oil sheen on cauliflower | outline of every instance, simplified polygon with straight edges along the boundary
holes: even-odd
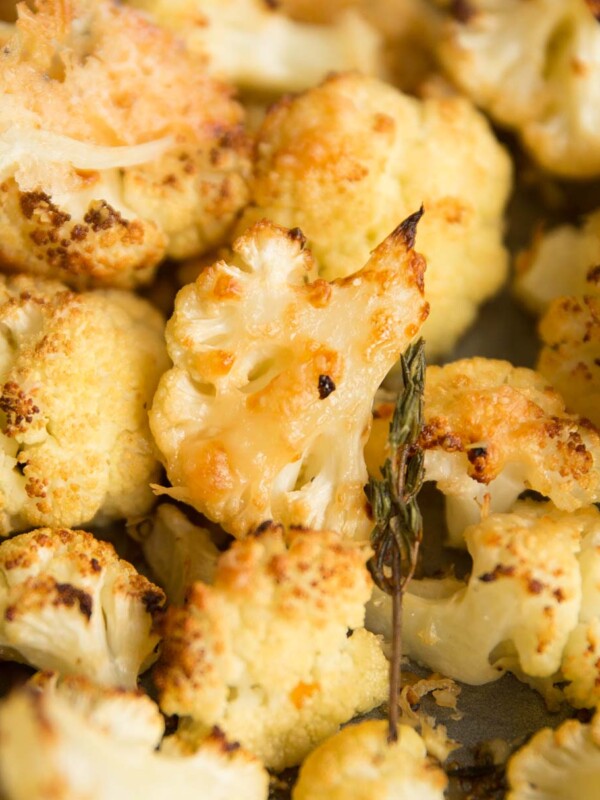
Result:
[[[146,301],[116,289],[76,295],[60,283],[26,276],[0,277],[0,438],[2,457],[0,464],[0,535],[44,525],[74,527],[99,517],[111,519],[145,513],[153,503],[148,483],[160,474],[148,425],[147,410],[160,376],[168,365],[163,336],[163,319]]]
[[[423,204],[425,213],[419,227],[418,247],[427,260],[426,290],[432,313],[423,331],[430,356],[449,351],[474,318],[478,304],[498,290],[506,274],[507,255],[502,243],[502,214],[512,178],[509,159],[485,120],[468,101],[458,97],[417,100],[375,79],[350,74],[335,76],[296,98],[285,98],[271,108],[259,132],[250,203],[243,215],[237,230],[264,216],[290,228],[300,226],[316,259],[321,276],[329,280],[349,276],[362,266],[371,251],[403,218]]]
[[[353,716],[379,705],[387,695],[388,665],[377,638],[362,627],[372,583],[365,565],[369,548],[342,540],[337,534],[296,529],[285,534],[279,526],[270,526],[260,533],[235,543],[219,560],[213,587],[196,582],[188,593],[185,607],[169,607],[162,628],[164,639],[160,659],[153,674],[164,712],[186,717],[179,730],[191,741],[217,725],[229,739],[239,742],[275,771],[299,763],[315,746]]]
[[[574,512],[559,511],[548,504],[520,501],[511,514],[493,514],[464,533],[473,562],[472,571],[466,582],[451,579],[412,581],[403,602],[403,644],[406,654],[449,677],[476,685],[496,680],[508,669],[532,677],[554,676],[566,665],[566,679],[574,682],[569,698],[598,702],[600,693],[590,685],[591,669],[596,680],[600,675],[599,667],[594,665],[600,654],[587,653],[580,634],[596,627],[600,610],[600,593],[594,583],[600,574],[600,512],[593,507]],[[367,615],[367,627],[390,637],[390,598],[375,590]]]
[[[536,733],[531,740],[514,755],[509,762],[507,771],[509,788],[506,796],[507,800],[590,800],[597,799],[600,776],[600,713],[597,712],[590,724],[584,724],[574,719],[568,720],[555,730],[546,728]]]
[[[370,800],[377,797],[401,798],[405,800],[443,800],[447,779],[443,771],[428,759],[425,744],[417,732],[408,726],[400,726],[398,740],[392,744],[387,741],[388,726],[385,720],[370,720],[350,725],[324,742],[309,755],[301,767],[298,780],[292,792],[292,800]]]
[[[194,751],[181,747],[176,737],[167,737],[159,751],[155,749],[163,734],[164,722],[155,704],[146,696],[132,692],[101,689],[82,679],[65,679],[58,683],[54,674],[43,674],[14,692],[0,704],[0,768],[3,797],[7,800],[110,800],[129,800],[143,796],[147,800],[165,800],[168,796],[181,800],[231,800],[238,797],[247,800],[266,800],[268,793],[268,775],[258,761],[238,747],[231,747],[218,732],[209,737]]]
[[[146,10],[162,25],[182,36],[189,50],[205,61],[205,68],[212,74],[244,88],[261,92],[280,92],[300,90],[313,85],[331,72],[354,69],[366,74],[377,74],[380,70],[378,35],[363,17],[349,10],[331,26],[312,25],[293,21],[280,12],[276,5],[258,0],[141,0],[134,0],[133,5]]]
[[[370,426],[372,397],[385,375],[417,333],[428,311],[423,296],[424,259],[412,250],[418,212],[403,222],[374,252],[364,268],[346,278],[330,282],[316,278],[314,262],[299,229],[286,230],[267,221],[258,222],[234,243],[235,260],[217,262],[178,294],[174,314],[167,327],[167,344],[175,366],[162,378],[150,413],[151,427],[174,488],[160,490],[190,504],[239,538],[270,518],[287,524],[334,530],[357,539],[367,539],[372,527],[363,490],[367,477],[362,448]]]
[[[453,6],[459,12],[449,24],[441,45],[441,58],[447,70],[463,91],[501,123],[516,129],[527,148],[543,167],[567,177],[588,177],[600,175],[600,33],[598,5],[591,0],[469,0]]]
[[[34,13],[21,3],[14,33],[0,53],[0,262],[5,269],[18,269],[59,277],[72,285],[115,285],[128,288],[150,280],[158,262],[166,255],[177,258],[195,255],[221,242],[246,199],[247,146],[241,128],[241,108],[231,99],[229,90],[205,74],[178,41],[137,12],[110,0],[45,0]]]
[[[0,594],[0,656],[5,659],[23,660],[41,669],[51,669],[67,674],[78,674],[105,685],[135,687],[138,675],[153,661],[159,638],[152,630],[154,620],[164,601],[163,592],[135,570],[129,563],[118,558],[111,544],[96,540],[88,532],[46,528],[12,538],[0,545],[0,573],[3,579]]]

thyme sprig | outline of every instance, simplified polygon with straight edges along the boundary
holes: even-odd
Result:
[[[369,568],[377,586],[392,597],[392,654],[390,666],[389,714],[388,741],[397,741],[398,701],[400,688],[402,644],[401,640],[402,604],[403,594],[415,571],[422,534],[422,517],[416,500],[423,482],[423,452],[417,443],[423,423],[423,410],[425,375],[424,341],[420,339],[408,347],[401,359],[403,388],[398,397],[390,426],[389,441],[391,455],[381,469],[382,480],[371,479],[366,490],[373,512],[375,524],[371,539],[374,555],[369,562]]]

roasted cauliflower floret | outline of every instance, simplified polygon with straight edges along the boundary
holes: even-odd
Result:
[[[198,254],[222,241],[246,198],[247,146],[241,128],[241,108],[231,100],[229,90],[204,73],[178,40],[152,24],[137,11],[108,0],[44,0],[35,13],[21,3],[14,35],[0,51],[0,138],[2,182],[0,188],[0,261],[4,268],[30,271],[61,278],[73,285],[103,284],[130,287],[150,280],[158,262],[167,254],[176,258]]]
[[[561,666],[565,649],[578,624],[582,610],[582,567],[578,559],[584,537],[590,534],[597,540],[600,535],[600,513],[594,508],[568,513],[529,502],[517,503],[513,514],[491,514],[487,519],[466,529],[465,536],[473,562],[471,575],[466,582],[451,579],[412,581],[403,602],[403,646],[406,654],[449,677],[471,684],[487,683],[499,678],[508,668],[532,677],[554,676]],[[369,629],[390,637],[390,598],[376,589],[366,617]],[[598,614],[598,598],[589,598],[588,605],[593,603]]]
[[[372,399],[381,381],[418,330],[428,311],[423,296],[424,260],[412,250],[419,213],[404,221],[374,252],[364,268],[347,278],[329,282],[316,278],[313,260],[299,229],[285,230],[265,220],[255,225],[234,243],[235,261],[216,263],[178,294],[174,315],[167,326],[167,344],[175,365],[161,380],[150,415],[152,429],[173,487],[161,491],[190,504],[238,538],[267,520],[337,531],[351,537],[366,539],[372,531],[363,488],[367,479],[362,447],[370,424]]]
[[[238,741],[275,770],[299,763],[319,742],[336,731],[340,724],[380,704],[387,695],[388,667],[377,638],[362,627],[372,582],[365,566],[369,548],[342,540],[337,534],[298,529],[285,532],[275,525],[236,544],[219,558],[213,587],[197,583],[189,590],[185,607],[169,607],[162,627],[163,647],[154,675],[163,712],[187,717],[180,725],[180,733],[193,741],[217,724],[229,739]]]
[[[258,134],[256,166],[251,184],[251,200],[236,230],[240,231],[263,216],[288,227],[300,226],[316,259],[321,276],[329,280],[349,276],[362,266],[371,251],[402,218],[423,204],[425,212],[419,227],[419,249],[427,260],[427,298],[431,306],[431,316],[423,330],[430,356],[449,351],[458,337],[474,319],[478,304],[497,290],[505,278],[507,259],[502,242],[502,215],[510,184],[510,162],[482,116],[463,98],[416,100],[377,80],[353,74],[337,76],[295,98],[285,98],[270,110]]]
[[[452,5],[458,13],[448,27],[440,48],[441,58],[448,72],[463,90],[499,122],[517,130],[525,146],[542,166],[566,177],[588,177],[600,175],[600,118],[598,114],[598,87],[600,83],[600,31],[597,6],[592,0],[514,0],[470,0]]]
[[[164,593],[140,574],[127,562],[118,558],[112,545],[95,539],[87,532],[45,528],[18,536],[0,544],[0,571],[2,578],[0,593],[0,657],[22,661],[42,669],[53,669],[65,674],[79,674],[105,685],[135,687],[138,674],[152,663],[159,638],[153,631],[153,623],[164,601]]]
[[[146,560],[152,571],[153,576],[164,590],[170,603],[179,604],[183,603],[187,589],[196,581],[212,583],[218,557],[219,551],[209,531],[193,523],[175,505],[165,503],[160,505],[152,516],[133,522],[128,528],[130,535],[140,543]]]
[[[509,790],[507,794],[507,800],[576,800],[597,800],[600,777],[600,713],[597,713],[590,724],[583,724],[576,720],[568,720],[554,731],[547,727],[535,734],[533,738],[512,757],[508,765]]]
[[[279,92],[305,89],[323,79],[329,72],[356,69],[366,74],[377,74],[381,69],[379,54],[380,37],[365,19],[354,12],[348,11],[331,26],[311,25],[293,21],[280,12],[277,7],[261,0],[146,0],[134,0],[133,5],[146,10],[161,24],[183,37],[189,50],[203,59],[209,72],[236,85],[255,91]]]
[[[443,771],[428,759],[425,744],[417,732],[408,726],[400,726],[398,740],[392,744],[387,741],[388,726],[384,720],[368,720],[347,727],[326,741],[310,754],[301,767],[298,780],[292,792],[292,800],[371,800],[376,797],[396,798],[400,800],[443,800],[447,779]]]
[[[518,297],[532,311],[537,314],[544,313],[552,300],[561,296],[582,295],[600,295],[600,210],[590,214],[581,228],[569,225],[561,226],[545,234],[538,235],[530,248],[519,255],[516,264],[515,291]]]
[[[78,295],[67,290],[64,284],[26,276],[0,277],[0,441],[3,449],[0,473],[0,534],[46,525],[78,526],[96,517],[111,519],[145,513],[153,503],[149,483],[158,477],[159,470],[148,425],[147,410],[160,376],[168,364],[163,335],[163,319],[147,302],[121,291],[90,292]]]
[[[201,797],[205,800],[230,800],[235,797],[251,800],[266,800],[268,793],[268,774],[255,759],[238,747],[233,747],[216,733],[207,739],[193,752],[181,746],[176,737],[167,737],[158,753],[155,748],[162,735],[164,724],[156,706],[148,697],[131,692],[101,690],[84,680],[67,679],[57,685],[55,676],[45,675],[14,692],[0,704],[0,786],[6,800],[47,800],[50,796],[66,800],[130,800],[141,795],[148,800],[165,800],[168,796],[184,800]]]
[[[600,436],[589,422],[566,412],[563,399],[540,375],[529,369],[513,367],[509,362],[491,359],[473,358],[456,361],[443,367],[431,366],[427,370],[425,394],[425,422],[420,441],[425,450],[426,480],[434,480],[446,497],[447,519],[451,543],[459,547],[463,541],[462,532],[467,524],[479,521],[483,509],[506,512],[524,489],[532,489],[550,498],[557,507],[569,511],[600,500]]]

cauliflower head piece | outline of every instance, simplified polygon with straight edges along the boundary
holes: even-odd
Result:
[[[168,365],[164,341],[162,316],[146,302],[130,294],[113,289],[76,295],[60,283],[27,276],[0,277],[0,535],[38,526],[76,526],[101,517],[106,520],[146,513],[154,502],[149,485],[160,473],[149,429],[147,411],[159,378]]]
[[[447,781],[445,773],[428,758],[424,741],[414,729],[405,725],[399,726],[397,742],[389,743],[387,738],[388,730],[387,722],[383,720],[367,720],[347,727],[324,742],[312,752],[301,766],[298,779],[292,794],[293,800],[371,800],[376,797],[398,798],[402,800],[443,800]]]
[[[427,296],[432,312],[423,332],[431,356],[450,351],[458,337],[474,319],[478,304],[498,290],[506,275],[507,255],[502,243],[502,214],[512,178],[509,159],[485,120],[468,101],[458,97],[417,100],[376,79],[353,74],[333,76],[319,86],[293,98],[285,98],[270,109],[258,133],[256,161],[251,186],[251,200],[238,223],[238,232],[263,216],[289,228],[300,226],[316,259],[321,276],[329,280],[351,275],[366,261],[369,253],[396,224],[422,204],[425,212],[419,227],[419,249],[427,260]]]
[[[371,551],[365,546],[349,542],[330,532],[293,529],[285,533],[279,526],[271,526],[256,535],[237,542],[219,558],[213,587],[196,582],[188,593],[185,606],[168,608],[162,625],[163,647],[153,675],[163,711],[186,718],[180,725],[181,735],[193,742],[216,724],[230,740],[238,741],[276,771],[299,763],[315,746],[351,718],[380,704],[387,695],[388,666],[377,637],[363,629],[365,606],[373,585],[365,565]]]
[[[207,738],[194,753],[184,749],[169,737],[158,752],[155,748],[162,736],[164,723],[156,705],[146,696],[132,692],[101,689],[82,679],[65,679],[58,683],[52,674],[37,679],[15,691],[0,704],[0,731],[3,746],[0,750],[1,784],[5,800],[44,800],[49,797],[49,787],[55,800],[71,800],[84,797],[88,800],[126,800],[143,795],[148,800],[161,800],[171,796],[185,800],[200,797],[206,800],[230,800],[234,796],[250,800],[266,800],[268,793],[268,775],[258,761],[238,747],[233,747],[217,734]]]
[[[0,594],[0,655],[5,659],[21,660],[41,669],[57,670],[62,673],[82,675],[101,684],[134,688],[138,677],[154,660],[159,638],[152,628],[165,600],[163,591],[141,575],[127,562],[119,558],[109,543],[96,540],[91,534],[81,531],[45,528],[15,537],[0,544],[0,573],[3,579]]]
[[[600,175],[600,103],[600,34],[597,6],[592,0],[508,0],[499,3],[495,0],[470,0],[465,4],[453,4],[460,13],[448,23],[440,48],[440,57],[448,73],[463,91],[499,122],[516,130],[529,152],[543,167],[565,177],[590,177]]]
[[[242,129],[242,110],[231,98],[229,89],[204,73],[179,41],[134,10],[109,0],[39,0],[34,11],[21,3],[14,33],[0,52],[0,262],[5,269],[22,270],[57,277],[81,288],[90,285],[132,287],[150,280],[159,261],[166,255],[178,258],[193,256],[222,242],[247,197],[248,148]]]
[[[166,335],[174,367],[162,377],[150,414],[150,424],[173,487],[160,491],[190,504],[238,538],[267,520],[337,531],[353,538],[367,539],[372,528],[363,488],[367,480],[362,447],[370,426],[372,397],[383,378],[418,331],[428,312],[423,295],[424,260],[412,250],[419,213],[408,218],[373,252],[365,267],[351,276],[329,282],[316,277],[313,260],[299,229],[286,230],[267,221],[257,223],[234,243],[234,259],[217,262],[179,293]]]
[[[149,12],[156,21],[182,37],[190,52],[200,57],[210,73],[235,85],[257,92],[282,92],[302,90],[315,84],[331,72],[355,69],[366,74],[378,74],[381,70],[379,54],[380,39],[374,28],[356,12],[348,11],[329,26],[302,23],[289,18],[275,6],[259,0],[143,0],[135,0],[132,4]]]

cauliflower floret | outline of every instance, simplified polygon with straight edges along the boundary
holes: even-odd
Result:
[[[554,731],[547,727],[535,734],[533,738],[512,757],[508,765],[508,780],[510,788],[506,800],[597,800],[600,781],[600,713],[596,713],[591,724],[583,724],[576,720],[568,720]]]
[[[164,320],[147,302],[120,291],[90,292],[80,295],[69,292],[63,284],[26,276],[0,277],[0,535],[41,525],[78,526],[99,515],[108,520],[147,512],[154,501],[148,483],[158,477],[159,470],[148,425],[147,410],[160,376],[168,364],[163,335]]]
[[[344,541],[335,533],[295,529],[285,534],[280,527],[270,526],[255,536],[236,543],[219,560],[213,588],[197,583],[189,590],[185,607],[168,609],[162,628],[164,637],[160,659],[153,673],[163,711],[186,717],[179,730],[192,741],[216,725],[231,739],[240,742],[276,771],[300,762],[319,742],[336,731],[340,724],[382,703],[388,692],[388,665],[377,638],[362,627],[372,583],[364,563],[369,555],[368,547]]]
[[[84,675],[102,684],[129,687],[135,687],[138,674],[152,663],[159,638],[153,631],[153,623],[164,601],[164,593],[142,576],[127,562],[118,558],[111,544],[96,540],[87,532],[47,528],[18,536],[0,545],[0,654],[2,658],[23,660],[39,668],[57,670],[63,673]]]
[[[228,89],[205,74],[174,37],[150,23],[137,11],[108,0],[44,0],[35,14],[22,2],[14,34],[0,52],[0,232],[0,261],[4,268],[25,270],[59,277],[78,287],[101,284],[130,287],[150,280],[158,262],[166,255],[179,258],[195,255],[223,241],[247,196],[247,143],[241,130],[242,110],[231,98]]]
[[[449,23],[440,48],[441,59],[450,75],[467,94],[499,122],[517,130],[526,147],[542,166],[566,177],[589,177],[600,174],[600,33],[597,6],[592,0],[470,0],[453,6],[458,12],[454,21]]]
[[[313,260],[298,229],[288,231],[265,220],[255,225],[233,244],[237,259],[229,264],[222,261],[201,273],[195,284],[185,287],[177,297],[174,316],[167,325],[167,343],[175,365],[161,380],[150,415],[151,426],[173,487],[160,491],[188,503],[240,538],[269,518],[287,524],[334,530],[356,539],[367,539],[372,529],[363,488],[367,479],[362,448],[370,425],[372,399],[382,379],[417,332],[428,311],[423,296],[424,260],[412,250],[419,213],[408,218],[375,250],[364,268],[347,278],[329,282],[315,278]]]
[[[366,74],[380,73],[379,49],[380,41],[374,29],[358,14],[349,10],[330,27],[298,23],[288,18],[264,0],[134,0],[133,5],[146,10],[162,25],[182,36],[189,50],[206,61],[206,67],[211,73],[232,83],[254,91],[281,92],[305,89],[321,80],[330,72],[355,69]]]
[[[416,100],[377,80],[353,74],[330,77],[322,85],[294,98],[285,98],[271,108],[258,135],[257,154],[249,204],[237,228],[238,232],[263,216],[288,227],[300,226],[318,263],[320,274],[328,280],[351,275],[365,262],[374,246],[405,216],[423,204],[425,213],[419,227],[419,249],[427,260],[427,298],[431,306],[431,316],[423,330],[430,356],[451,350],[457,338],[474,319],[478,304],[496,292],[506,276],[507,256],[502,243],[502,215],[511,179],[510,159],[494,137],[485,119],[466,100],[457,97]]]
[[[600,294],[600,210],[590,215],[581,229],[568,225],[558,227],[546,234],[537,236],[530,249],[520,254],[516,264],[515,290],[517,295],[531,311],[537,314],[543,313],[553,299],[562,296]]]
[[[407,726],[399,726],[398,740],[392,744],[387,741],[388,725],[384,720],[368,720],[348,727],[326,741],[310,754],[300,769],[299,777],[292,794],[293,800],[372,800],[376,798],[393,798],[397,800],[443,800],[447,779],[443,771],[427,758],[425,743],[415,730]]]
[[[128,528],[130,535],[141,543],[144,556],[156,580],[164,590],[170,603],[177,604],[183,603],[187,589],[196,581],[212,583],[219,553],[209,531],[192,523],[176,506],[166,503],[160,505],[153,516],[135,521]]]
[[[0,775],[2,792],[6,800],[47,800],[50,796],[66,800],[129,800],[143,796],[147,800],[165,800],[168,796],[184,800],[201,797],[205,800],[266,800],[268,793],[268,774],[255,759],[238,747],[233,747],[216,733],[202,742],[194,753],[182,748],[174,736],[167,738],[159,752],[154,749],[162,735],[164,724],[156,706],[148,697],[134,693],[101,690],[86,681],[67,679],[57,685],[55,676],[49,675],[15,691],[0,704]]]
[[[578,623],[582,600],[581,566],[578,561],[582,538],[591,531],[596,539],[600,534],[600,513],[594,508],[568,513],[529,502],[517,503],[513,514],[495,514],[464,532],[468,548],[473,560],[472,574],[466,582],[451,579],[411,581],[403,602],[403,646],[406,654],[449,677],[476,685],[496,680],[507,670],[513,669],[532,677],[553,676],[560,668],[565,648]],[[367,628],[390,637],[391,599],[376,589],[367,614]]]

